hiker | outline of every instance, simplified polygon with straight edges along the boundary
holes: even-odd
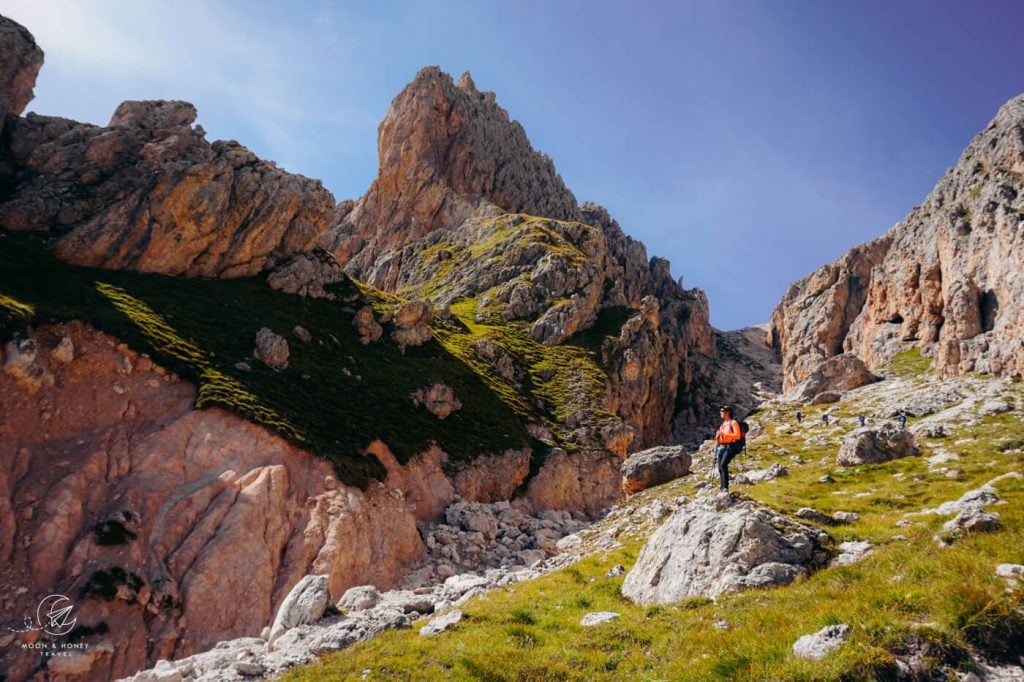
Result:
[[[729,481],[728,464],[737,455],[742,448],[741,442],[744,434],[738,421],[734,419],[731,406],[723,406],[720,411],[722,423],[716,433],[716,458],[717,466],[720,477],[720,490],[728,493]]]
[[[864,427],[865,425],[866,420],[865,416],[861,415],[857,417],[859,418],[858,419],[861,427]]]
[[[829,426],[829,415],[826,413],[822,415],[822,420],[825,426]]]
[[[795,416],[798,423],[799,424],[801,424],[803,416],[802,412],[798,411]]]
[[[900,425],[901,428],[905,429],[906,424],[907,420],[906,416],[904,414],[900,413],[898,416],[898,421]]]

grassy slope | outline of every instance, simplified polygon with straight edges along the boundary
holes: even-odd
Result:
[[[364,291],[351,282],[336,284],[337,301],[306,299],[272,290],[260,277],[228,280],[194,279],[76,267],[53,260],[34,237],[0,232],[0,336],[4,341],[16,330],[42,322],[81,319],[121,339],[197,384],[199,388],[198,406],[218,405],[269,428],[334,463],[343,481],[361,486],[385,473],[376,458],[358,454],[374,438],[382,438],[403,462],[435,440],[456,460],[526,446],[528,438],[519,417],[470,367],[436,342],[401,352],[387,335],[378,343],[363,347],[351,322],[354,311],[366,301]],[[452,386],[464,407],[442,421],[411,403],[412,392],[437,380]],[[276,371],[251,358],[255,334],[263,326],[287,338],[291,351],[288,369]],[[302,343],[291,330],[299,324],[314,336],[311,344]],[[245,361],[252,371],[237,370],[234,364]],[[379,301],[390,300],[383,294],[374,294]]]
[[[835,466],[838,436],[852,428],[861,406],[852,402],[829,407],[841,420],[829,446],[807,445],[807,438],[823,432],[817,420],[825,408],[803,408],[808,417],[803,428],[795,429],[795,408],[765,408],[757,417],[769,431],[738,462],[738,468],[761,468],[780,460],[792,473],[771,483],[735,487],[739,492],[789,514],[806,505],[823,512],[854,511],[862,516],[855,524],[824,528],[836,542],[867,539],[877,545],[873,554],[855,566],[827,568],[789,587],[725,596],[716,603],[698,598],[674,606],[642,608],[618,596],[623,578],[604,577],[614,564],[633,565],[646,533],[633,537],[619,536],[622,548],[589,557],[572,567],[477,598],[465,607],[467,617],[456,629],[426,640],[413,631],[391,631],[376,639],[325,658],[314,667],[293,671],[287,680],[358,679],[369,669],[369,679],[552,680],[566,679],[695,680],[716,679],[765,680],[883,679],[892,674],[895,654],[912,642],[924,643],[927,665],[951,664],[967,671],[972,665],[965,651],[972,648],[1006,649],[1011,639],[1019,652],[1024,633],[1024,589],[1011,592],[994,571],[998,563],[1021,563],[1024,540],[1024,481],[1012,479],[999,484],[999,494],[1007,503],[989,509],[1002,515],[1002,531],[960,539],[951,548],[941,548],[932,540],[948,517],[930,516],[910,517],[915,525],[896,527],[907,512],[936,507],[1001,474],[1024,469],[1024,426],[1014,414],[983,417],[945,439],[924,441],[923,456],[849,470]],[[794,658],[790,650],[797,637],[843,621],[854,628],[850,642],[819,663]],[[699,474],[645,492],[623,503],[626,508],[641,508],[655,499],[689,495]],[[938,446],[959,453],[955,480],[930,470],[924,459]],[[608,609],[623,615],[612,624],[589,629],[578,625],[584,613]],[[921,373],[921,358],[900,358],[896,372],[905,376]],[[826,470],[837,480],[831,486],[815,482]],[[790,458],[799,455],[808,463],[795,465]],[[818,464],[824,456],[831,457],[826,468]],[[1020,399],[1020,384],[1010,389]]]

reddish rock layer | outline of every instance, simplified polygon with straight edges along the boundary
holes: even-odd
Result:
[[[3,628],[19,626],[47,594],[61,593],[73,600],[79,625],[105,630],[85,638],[102,653],[93,662],[86,679],[109,680],[154,664],[158,658],[177,658],[207,649],[220,640],[261,633],[292,586],[306,574],[329,574],[331,595],[336,600],[350,586],[370,583],[389,588],[425,554],[416,521],[435,520],[457,498],[489,502],[510,499],[529,473],[529,451],[501,453],[466,465],[453,464],[435,447],[401,467],[382,442],[368,448],[388,468],[388,477],[365,492],[338,483],[328,462],[308,454],[261,428],[218,409],[194,410],[195,389],[113,339],[79,323],[41,329],[18,356],[52,380],[27,386],[11,366],[0,374],[0,451],[11,455],[0,460],[0,589],[5,595]],[[618,499],[618,457],[604,453],[580,453],[567,458],[552,457],[515,505],[528,512],[564,508],[595,512]],[[19,645],[40,633],[13,636],[0,664],[12,679],[22,679],[40,663],[37,652],[22,653]],[[0,355],[0,365],[17,350],[11,345]]]

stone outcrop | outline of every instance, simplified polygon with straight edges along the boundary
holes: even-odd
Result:
[[[910,432],[890,423],[886,423],[879,427],[861,427],[856,429],[844,439],[837,456],[837,463],[842,466],[855,466],[880,463],[910,456],[916,456],[920,454],[914,443],[914,437]]]
[[[852,354],[844,353],[821,362],[802,382],[786,395],[786,399],[798,402],[814,404],[825,402],[836,402],[840,394],[876,381],[878,377],[871,373],[860,358]],[[823,399],[827,393],[836,399]]]
[[[341,266],[329,252],[318,249],[311,253],[303,253],[295,256],[273,270],[267,277],[268,284],[274,289],[305,297],[335,299],[336,297],[330,290],[330,285],[343,281],[346,277]]]
[[[394,326],[391,336],[400,346],[419,346],[433,338],[430,326],[433,315],[433,308],[429,301],[411,301],[402,305],[394,314],[392,319]],[[364,335],[364,330],[360,330],[361,335]],[[370,335],[372,339],[372,326]]]
[[[772,315],[769,338],[782,357],[787,391],[806,379],[822,360],[845,353],[855,353],[872,371],[881,371],[896,352],[915,347],[933,358],[936,371],[944,376],[975,372],[1019,377],[1024,371],[1024,285],[1020,226],[1024,211],[1024,94],[1007,102],[920,205],[882,237],[858,247],[791,286]]]
[[[380,254],[421,237],[434,230],[458,226],[484,202],[504,213],[522,213],[566,220],[578,219],[579,211],[572,193],[565,187],[550,158],[533,150],[523,129],[496,103],[494,93],[480,93],[467,72],[457,83],[435,66],[422,69],[394,100],[378,131],[379,173],[368,191],[347,213],[336,232],[336,250],[344,262],[348,255],[359,254],[352,266],[357,275],[366,271]]]
[[[313,247],[334,219],[335,201],[319,182],[285,172],[233,141],[206,142],[202,128],[193,124],[198,113],[190,103],[162,101],[127,101],[118,107],[106,128],[35,114],[8,121],[9,144],[4,156],[7,190],[0,200],[0,227],[5,229],[43,231],[56,237],[55,251],[63,260],[82,265],[188,275],[232,277],[255,274]]]
[[[330,462],[308,454],[261,428],[218,409],[194,410],[195,390],[143,356],[80,323],[38,329],[21,343],[32,342],[34,364],[54,378],[33,391],[5,372],[0,375],[0,451],[12,454],[0,463],[0,585],[6,593],[5,613],[33,613],[41,597],[56,592],[75,595],[76,616],[83,627],[106,623],[108,634],[98,632],[84,641],[98,646],[115,643],[110,652],[89,660],[90,676],[120,677],[165,658],[187,657],[227,638],[260,634],[296,582],[306,574],[328,575],[328,590],[335,599],[354,584],[389,587],[430,556],[417,524],[436,521],[455,500],[494,502],[510,499],[529,474],[530,451],[502,453],[459,464],[434,447],[402,466],[379,440],[367,449],[387,467],[388,477],[365,492],[339,483]],[[524,545],[544,546],[573,529],[563,514],[553,530],[519,515],[555,508],[599,510],[617,498],[620,478],[616,456],[603,453],[551,456],[515,502]],[[16,680],[39,661],[34,654],[19,658],[17,648],[9,650],[1,665]],[[71,362],[56,359],[54,350],[72,345]]]
[[[676,510],[668,520],[652,534],[622,586],[622,595],[639,604],[667,604],[698,596],[714,598],[721,594],[751,588],[788,584],[798,576],[823,565],[828,556],[820,543],[824,536],[818,531],[748,502],[734,503],[730,499],[721,505],[715,498],[706,497]]]
[[[469,298],[478,300],[477,322],[491,314],[528,324],[531,337],[544,345],[558,345],[598,324],[602,310],[632,308],[638,318],[612,333],[620,339],[600,352],[608,377],[605,398],[587,410],[613,413],[633,431],[632,448],[646,447],[670,440],[697,440],[692,431],[713,413],[706,386],[716,384],[706,364],[716,353],[705,296],[700,290],[686,291],[672,278],[667,260],[647,257],[644,245],[626,236],[604,208],[588,202],[580,206],[556,174],[551,160],[532,149],[524,132],[495,101],[493,94],[478,92],[467,74],[457,84],[434,67],[422,70],[394,101],[379,130],[379,175],[365,196],[338,212],[339,221],[323,241],[350,273],[379,288],[427,299],[440,307]],[[516,370],[506,362],[499,371],[515,380]],[[483,349],[493,360],[502,355]],[[586,441],[601,444],[600,436]]]
[[[662,446],[635,453],[629,456],[622,465],[621,469],[623,476],[623,493],[629,495],[637,493],[650,487],[671,481],[689,473],[692,459],[684,446]]]
[[[8,115],[19,116],[34,96],[34,88],[37,76],[43,62],[43,53],[28,30],[7,17],[0,16],[0,132],[4,127]]]

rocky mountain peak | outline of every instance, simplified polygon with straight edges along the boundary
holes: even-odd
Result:
[[[378,131],[379,172],[367,193],[358,201],[336,229],[332,245],[342,263],[363,251],[352,269],[358,275],[382,253],[439,229],[457,226],[482,207],[493,207],[499,213],[524,213],[562,220],[579,220],[580,214],[575,197],[566,187],[549,157],[534,150],[523,129],[497,102],[493,93],[479,92],[468,71],[456,83],[436,66],[421,69],[410,84],[395,98]]]
[[[936,369],[944,376],[973,372],[1009,375],[1024,374],[1024,346],[1020,341],[1024,326],[1024,291],[1022,246],[1024,219],[1024,94],[1003,105],[990,123],[970,143],[955,166],[942,177],[925,200],[883,236],[860,246],[791,286],[771,317],[770,341],[781,352],[787,390],[807,378],[823,360],[844,353],[855,353],[871,370],[881,370],[898,352],[915,349],[934,359]]]

